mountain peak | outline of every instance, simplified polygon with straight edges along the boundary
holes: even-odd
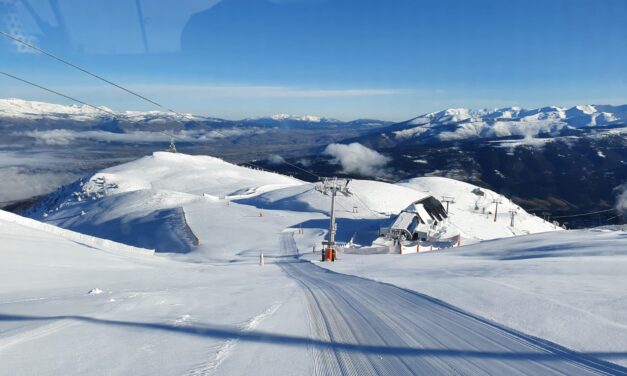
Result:
[[[497,109],[482,109],[478,110],[462,108],[450,108],[442,111],[429,113],[394,126],[393,137],[397,139],[432,139],[444,141],[485,138],[492,138],[516,136],[534,137],[540,134],[559,134],[564,130],[586,128],[598,126],[610,126],[627,120],[626,106],[579,105],[572,107],[549,106],[533,109],[526,109],[518,107],[509,107]]]
[[[343,123],[343,121],[331,118],[324,117],[313,115],[298,115],[288,114],[282,113],[264,117],[259,117],[244,119],[247,121],[264,121],[287,122],[297,122],[320,123]]]

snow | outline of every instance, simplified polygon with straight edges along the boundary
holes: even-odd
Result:
[[[267,117],[260,117],[244,119],[247,121],[275,121],[279,122],[290,121],[298,122],[319,123],[342,123],[342,121],[336,119],[324,117],[313,115],[303,115],[281,114],[277,114]]]
[[[340,370],[328,364],[329,349],[310,349],[311,337],[320,342],[337,336],[348,343],[364,336],[373,330],[394,341],[407,337],[398,327],[418,330],[413,322],[396,317],[380,319],[392,305],[403,315],[413,315],[412,309],[443,313],[442,321],[457,317],[451,310],[399,292],[389,285],[360,285],[360,280],[338,274],[330,277],[311,263],[292,263],[296,254],[316,262],[320,253],[310,253],[327,236],[330,199],[315,190],[315,184],[264,171],[232,165],[217,158],[167,153],[158,153],[102,171],[46,197],[29,215],[48,224],[0,212],[0,352],[1,372],[24,368],[26,354],[40,354],[26,374],[84,373],[96,368],[106,374],[311,374],[321,369]],[[415,290],[517,330],[584,352],[622,352],[627,348],[625,311],[627,304],[619,286],[625,285],[627,233],[607,230],[565,231],[524,211],[514,203],[492,191],[447,178],[421,177],[393,184],[366,180],[352,180],[348,186],[353,195],[337,197],[338,242],[369,246],[378,241],[380,228],[390,224],[395,214],[428,195],[454,197],[442,237],[462,235],[462,247],[408,255],[360,255],[340,253],[340,261],[326,267]],[[353,308],[318,303],[334,285],[333,298],[364,306],[363,317],[349,320]],[[339,326],[320,329],[320,311],[333,316]],[[158,250],[153,252],[138,252],[95,237]],[[379,301],[363,299],[374,291],[395,292]],[[473,319],[472,339],[486,335],[478,320]],[[372,367],[371,360],[341,354],[343,358]],[[456,338],[443,327],[432,327],[446,339]],[[496,223],[493,219],[493,199],[501,199]],[[627,359],[612,355],[607,360],[627,365]],[[515,226],[510,226],[510,210],[516,211]],[[259,254],[264,253],[266,266],[259,266]],[[49,224],[89,234],[75,234]],[[461,340],[453,345],[470,346]]]
[[[627,232],[603,230],[577,230],[532,235],[490,241],[463,247],[434,252],[405,255],[373,255],[367,256],[341,255],[341,262],[321,265],[338,272],[351,274],[389,283],[423,293],[528,334],[549,340],[579,351],[591,353],[614,353],[621,354],[607,359],[627,366],[627,317],[624,313],[627,307],[623,286],[627,286]]]
[[[330,208],[330,199],[314,189],[316,185],[273,173],[233,165],[216,158],[159,152],[152,155],[99,172],[87,179],[60,190],[38,204],[28,215],[48,223],[95,236],[163,252],[198,252],[220,260],[238,259],[250,249],[250,241],[258,240],[257,249],[273,249],[274,240],[264,243],[263,232],[279,232],[288,227],[304,226],[318,233],[316,242],[321,241],[328,227],[324,220]],[[432,195],[439,199],[443,196],[454,196],[458,202],[450,207],[451,216],[440,236],[451,237],[461,234],[464,243],[516,235],[556,230],[555,226],[528,214],[504,197],[496,223],[492,220],[493,200],[500,196],[486,189],[484,197],[478,197],[472,192],[477,186],[444,178],[431,177],[414,179],[396,184],[365,180],[352,180],[349,185],[352,195],[347,197],[340,195],[337,199],[337,216],[342,223],[338,235],[338,241],[370,246],[377,238],[380,227],[389,227],[391,218],[416,201]],[[223,241],[221,234],[235,227],[246,228],[244,239]],[[260,216],[281,218],[271,227],[260,227]],[[212,242],[212,250],[204,252],[197,242]],[[510,227],[510,209],[517,211],[515,227]],[[194,224],[208,232],[201,236],[193,230]]]
[[[443,141],[451,141],[482,138],[490,138],[518,136],[530,138],[543,134],[557,135],[561,130],[572,128],[580,128],[619,124],[627,119],[627,111],[625,106],[604,106],[580,105],[569,108],[552,106],[535,109],[524,109],[516,107],[477,110],[457,108],[426,114],[403,123],[406,127],[392,132],[393,136],[399,140],[419,138],[433,138]]]
[[[169,112],[157,111],[131,111],[117,112],[103,106],[99,106],[104,112],[97,109],[86,105],[80,105],[74,104],[69,106],[35,101],[30,101],[14,98],[0,99],[0,117],[32,119],[41,119],[64,120],[70,119],[76,121],[91,121],[105,119],[115,115],[133,121],[149,121],[170,119],[179,120],[204,120],[221,121],[220,119],[206,118],[200,117],[190,114],[184,114],[180,115]]]
[[[293,299],[298,284],[286,277],[275,264],[259,268],[256,264],[218,265],[181,262],[169,257],[151,256],[134,253],[112,253],[104,249],[80,244],[47,231],[0,219],[0,239],[2,260],[0,267],[0,375],[51,375],[72,373],[133,374],[141,375],[164,374],[203,374],[229,369],[231,374],[254,373],[269,373],[281,369],[309,375],[313,368],[306,346],[290,347],[269,343],[260,350],[257,345],[249,347],[239,339],[253,332],[271,330],[274,335],[307,335],[306,314],[298,299]],[[259,356],[273,359],[271,363],[250,363],[243,365],[237,361]],[[285,357],[273,357],[278,352]]]
[[[98,110],[85,105],[75,105],[67,106],[42,102],[29,101],[13,98],[9,99],[0,99],[0,116],[4,117],[17,118],[39,119],[46,118],[55,118],[62,119],[70,117],[75,120],[80,121],[85,121],[109,116]],[[101,108],[107,111],[111,111],[109,108],[103,107]]]
[[[449,206],[449,224],[452,229],[457,229],[462,238],[462,243],[472,242],[550,231],[558,231],[562,229],[540,218],[528,213],[510,200],[488,189],[481,189],[483,196],[473,193],[478,187],[471,184],[441,177],[422,177],[398,182],[398,185],[413,189],[426,195],[431,195],[439,199],[445,196],[454,197],[456,203]],[[492,200],[500,200],[496,222],[494,220],[495,205]],[[511,215],[510,210],[515,210],[514,227],[510,226],[511,222]]]
[[[102,177],[107,183],[119,186],[110,193],[114,194],[144,189],[167,190],[196,195],[209,194],[215,196],[226,196],[243,191],[270,185],[276,187],[303,184],[299,180],[278,174],[233,165],[218,158],[206,156],[194,156],[162,152],[156,152],[149,156],[104,170],[91,178],[90,183]]]
[[[54,193],[27,214],[33,218],[77,231],[145,248],[152,248],[162,252],[187,252],[193,248],[196,238],[186,222],[183,206],[196,202],[210,205],[216,201],[250,197],[275,189],[305,184],[299,180],[278,174],[232,165],[218,158],[158,152],[150,156],[104,170],[83,181],[77,182]],[[219,203],[220,209],[225,203]]]

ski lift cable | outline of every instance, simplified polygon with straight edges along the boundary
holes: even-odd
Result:
[[[551,218],[557,219],[562,218],[568,218],[584,216],[603,213],[615,211],[615,209],[608,209],[606,210],[605,210],[593,212],[579,214],[562,216],[557,216]]]
[[[121,85],[88,70],[78,65],[36,46],[6,32],[0,30],[0,35],[5,37],[30,48],[60,62],[117,88],[145,101],[184,118],[191,119],[190,115],[181,113],[159,103]],[[58,92],[17,77],[9,74],[3,73],[5,75],[34,86],[71,100],[110,114],[117,117],[122,116],[87,103]],[[312,172],[288,162],[284,160],[284,163],[298,169],[319,179],[323,178]],[[170,133],[163,131],[159,131],[172,138],[184,141]],[[214,129],[213,131],[223,137],[228,138],[224,133]],[[197,116],[206,120],[207,117]]]
[[[250,162],[243,162],[239,164],[242,165],[247,165],[258,169],[262,171],[270,172],[275,174],[284,175],[280,173],[272,170],[267,169],[258,165],[254,163],[249,161]],[[299,181],[301,181],[295,178],[290,176],[293,179]]]
[[[383,216],[383,214],[379,213],[376,212],[371,209],[360,197],[356,192],[353,192],[353,195],[367,208],[370,212],[376,216]]]
[[[117,114],[111,111],[88,103],[72,97],[59,92],[27,80],[5,72],[1,71],[0,70],[0,74],[22,82],[27,84],[49,92],[62,97],[87,106],[94,109],[108,114],[113,116],[117,116]]]
[[[283,160],[283,163],[298,169],[306,173],[319,179],[322,179],[322,176],[316,174],[310,171],[293,164]]]
[[[13,79],[51,93],[64,98],[84,105],[101,112],[105,113],[114,117],[115,118],[123,118],[129,120],[131,120],[126,116],[92,104],[65,94],[25,79],[3,71],[0,71],[0,74]],[[175,136],[164,131],[159,131],[167,136],[182,141],[186,141],[182,139]]]
[[[10,34],[0,30],[0,35],[4,36],[14,41],[30,48],[47,56],[73,68],[126,92],[147,102],[183,118],[194,120],[189,114],[184,114],[177,111],[142,95],[121,85],[88,70],[78,65],[47,51]],[[227,137],[226,135],[219,131],[212,130],[223,137]],[[199,116],[195,116],[202,119],[208,119],[207,117]],[[173,134],[168,134],[168,136],[177,139]],[[165,131],[161,131],[162,133],[166,133]]]
[[[0,34],[16,42],[28,47],[49,57],[78,70],[97,79],[113,86],[143,100],[166,110],[182,117],[189,117],[163,105],[123,86],[101,76],[56,55],[31,44],[17,37],[0,30]]]

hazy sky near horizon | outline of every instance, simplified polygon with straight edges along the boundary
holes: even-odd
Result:
[[[322,115],[344,119],[365,118],[404,120],[424,113],[452,107],[486,108],[512,106],[531,107],[584,104],[626,104],[627,96],[627,1],[619,0],[187,0],[0,0],[0,30],[16,35],[180,111],[233,119],[282,113]],[[50,87],[81,99],[120,110],[147,110],[156,108],[39,54],[35,54],[4,39],[0,41],[0,70]],[[69,102],[0,75],[0,96],[65,103]]]

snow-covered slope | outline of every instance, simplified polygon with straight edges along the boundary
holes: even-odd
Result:
[[[232,257],[247,248],[247,240],[239,242],[238,250],[228,254],[224,252],[234,240],[230,238],[223,244],[221,234],[229,230],[222,225],[229,222],[233,232],[242,233],[237,227],[246,228],[246,235],[258,232],[259,217],[263,211],[273,211],[291,219],[282,220],[262,231],[280,231],[287,227],[307,227],[318,234],[314,242],[321,242],[328,227],[327,221],[321,219],[328,215],[330,208],[330,198],[315,190],[316,184],[306,183],[283,175],[237,166],[212,157],[159,152],[135,161],[104,170],[87,179],[62,188],[41,201],[27,213],[30,217],[87,234],[166,252],[187,252],[196,249],[201,242],[210,242],[215,245],[214,253],[222,258]],[[483,196],[476,196],[478,187],[446,178],[418,178],[397,184],[355,179],[348,185],[353,195],[346,197],[341,195],[337,198],[336,209],[339,225],[337,241],[369,245],[377,239],[381,228],[389,226],[391,218],[416,201],[430,195],[440,199],[444,196],[454,197],[457,202],[451,208],[451,216],[440,236],[444,238],[461,234],[464,243],[510,236],[555,230],[559,228],[525,212],[506,198],[502,198],[497,221],[493,222],[493,200],[500,197],[490,190],[483,190]],[[211,218],[212,228],[204,226],[203,234],[193,233],[188,222],[202,223],[201,212],[205,219]],[[510,226],[510,210],[516,210],[515,226]]]
[[[23,354],[38,354],[38,360],[28,368],[35,374],[87,373],[96,368],[108,374],[251,374],[312,374],[320,364],[311,354],[312,323],[312,306],[304,306],[300,288],[316,284],[316,278],[296,281],[286,266],[273,265],[273,261],[293,261],[296,254],[317,261],[320,255],[310,251],[326,237],[330,200],[310,184],[277,174],[235,166],[215,158],[165,153],[157,153],[139,160],[105,170],[47,197],[30,214],[37,219],[90,234],[164,251],[192,251],[185,255],[147,255],[128,252],[105,252],[98,241],[81,243],[36,226],[28,227],[0,216],[0,359],[0,371],[17,369],[27,363]],[[338,241],[369,245],[393,214],[426,195],[455,197],[446,226],[465,235],[463,247],[411,255],[351,255],[340,252],[341,260],[330,268],[388,282],[433,296],[455,306],[522,331],[616,362],[625,363],[625,304],[622,294],[625,261],[625,233],[601,231],[564,231],[487,241],[467,246],[471,241],[553,230],[553,226],[519,210],[514,227],[509,226],[509,210],[517,207],[503,197],[496,224],[488,212],[496,193],[467,184],[444,178],[416,178],[397,184],[360,180],[348,184],[354,196],[338,198]],[[394,307],[382,305],[364,321],[349,320],[360,337],[381,329],[380,318],[395,314]],[[356,307],[352,303],[334,317],[349,317]],[[378,299],[356,288],[357,298]],[[257,267],[261,252],[266,256],[267,267]],[[327,308],[338,309],[332,301],[321,302]],[[260,331],[255,337],[246,335],[258,327]],[[455,315],[463,313],[456,308],[448,307]],[[406,334],[399,325],[396,335]],[[470,349],[484,357],[483,350]],[[417,317],[411,309],[407,317]]]
[[[425,194],[404,187],[382,182],[365,180],[352,180],[349,184],[349,188],[352,194],[351,196],[338,195],[336,200],[338,213],[342,216],[362,218],[376,216],[388,216],[392,214],[396,214],[417,200],[424,198]],[[330,198],[315,190],[316,182],[305,185],[276,190],[239,202],[253,205],[263,208],[328,213],[330,208]],[[353,213],[353,207],[361,208],[357,213]]]
[[[564,130],[590,127],[614,125],[624,125],[627,120],[627,105],[622,106],[592,105],[582,105],[569,108],[552,106],[535,109],[524,109],[516,107],[476,110],[460,108],[426,114],[395,126],[386,136],[398,142],[405,142],[411,140],[428,140],[451,141],[484,138],[494,138],[515,136],[532,137],[543,134],[557,135]]]
[[[142,375],[188,375],[222,373],[225,361],[235,357],[229,374],[276,374],[287,369],[296,374],[310,374],[314,371],[307,346],[287,347],[269,343],[260,347],[258,340],[248,348],[237,339],[252,331],[307,337],[306,308],[300,303],[298,285],[274,264],[261,268],[254,264],[236,264],[216,266],[206,262],[200,264],[100,247],[97,243],[81,243],[48,230],[14,222],[1,216],[0,222],[0,375],[67,375],[71,374]],[[264,351],[264,359],[272,359],[264,364],[243,361],[258,356],[260,350]]]
[[[386,255],[361,256],[343,255],[344,261],[333,264],[320,264],[338,272],[352,274],[393,284],[440,299],[463,309],[532,335],[553,341],[572,349],[586,353],[606,354],[604,359],[627,366],[627,317],[624,313],[627,308],[624,289],[627,283],[627,232],[603,230],[578,230],[540,234],[488,241],[459,248],[393,257]]]
[[[439,199],[449,197],[454,199],[455,203],[449,205],[449,209],[451,230],[457,229],[462,237],[473,242],[477,241],[543,232],[561,230],[561,228],[527,212],[507,198],[492,191],[468,183],[441,177],[420,177],[399,182],[398,185],[413,189],[425,195],[431,195]],[[496,206],[493,200],[500,200],[496,220],[494,221]],[[514,226],[511,226],[511,211],[514,211]]]
[[[237,166],[212,157],[157,152],[152,155],[99,172],[91,177],[61,188],[39,202],[26,214],[33,218],[77,231],[142,247],[155,248],[159,251],[189,251],[198,241],[187,225],[182,206],[198,201],[215,201],[233,195],[238,198],[250,197],[263,192],[283,187],[302,185],[302,181],[281,175]]]
[[[108,195],[144,189],[165,190],[195,195],[208,194],[214,196],[222,196],[245,192],[249,192],[267,186],[275,187],[296,185],[303,184],[299,180],[274,173],[237,166],[218,158],[207,156],[194,156],[177,153],[157,152],[150,156],[104,170],[91,178],[86,189],[93,189],[97,186],[96,182],[100,180],[104,182],[105,187],[116,186],[107,190]]]

